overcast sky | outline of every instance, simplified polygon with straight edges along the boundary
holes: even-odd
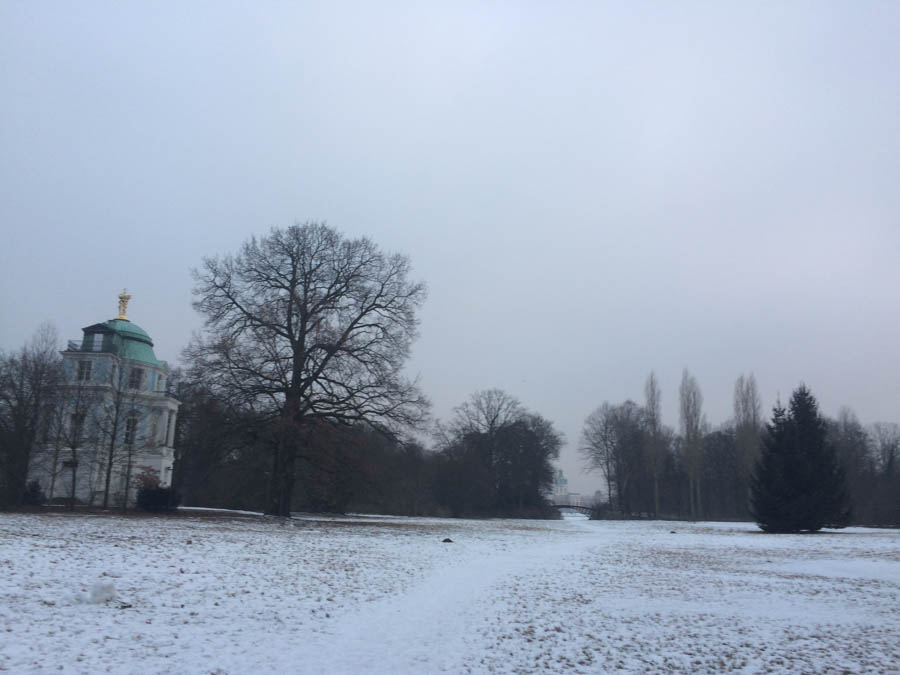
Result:
[[[153,336],[157,355],[174,363],[199,321],[191,308],[191,270],[207,255],[232,252],[250,235],[307,220],[325,221],[351,236],[367,235],[385,249],[407,253],[430,291],[409,372],[418,374],[441,419],[474,390],[499,386],[556,423],[569,440],[561,461],[574,488],[592,493],[601,477],[578,476],[577,441],[584,418],[603,401],[642,400],[643,381],[655,369],[662,388],[664,422],[677,427],[677,389],[685,366],[699,379],[709,423],[719,425],[731,415],[733,383],[741,373],[756,373],[765,409],[805,380],[830,416],[847,404],[866,422],[900,419],[900,2],[663,2],[231,3],[1,2],[0,9],[0,348],[18,348],[42,321],[53,321],[64,339],[79,337],[81,327],[113,317],[122,286],[133,295],[128,316]]]

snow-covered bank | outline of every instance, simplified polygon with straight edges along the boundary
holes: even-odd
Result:
[[[307,672],[326,673],[608,671],[764,669],[810,671],[888,671],[900,667],[900,530],[852,530],[812,536],[762,535],[750,525],[564,521],[462,521],[391,518],[306,519],[287,523],[251,518],[138,519],[103,516],[0,514],[0,668],[15,672]],[[113,582],[117,600],[95,604],[82,601],[96,582]]]

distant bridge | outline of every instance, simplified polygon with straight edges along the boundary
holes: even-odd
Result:
[[[593,515],[598,512],[598,509],[590,506],[582,505],[558,504],[552,504],[551,506],[558,509],[569,509],[581,512],[586,514],[589,516]]]

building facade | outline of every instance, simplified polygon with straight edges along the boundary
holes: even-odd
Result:
[[[554,477],[552,494],[548,497],[552,504],[562,504],[574,506],[584,506],[588,505],[580,493],[569,492],[568,481],[561,469],[557,469]]]
[[[28,479],[38,481],[48,498],[73,498],[82,503],[109,506],[133,503],[139,484],[155,483],[163,487],[171,486],[174,457],[174,432],[179,403],[168,391],[169,366],[155,356],[151,336],[125,316],[129,297],[124,291],[119,297],[119,314],[117,318],[85,327],[81,339],[70,341],[62,354],[63,379],[54,413],[45,423],[40,446],[32,459]]]

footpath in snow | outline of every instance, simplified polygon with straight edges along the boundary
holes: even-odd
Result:
[[[305,518],[284,524],[257,517],[124,518],[115,516],[0,514],[0,669],[16,673],[68,672],[213,673],[461,673],[709,671],[884,672],[900,670],[900,531],[853,529],[815,535],[763,535],[747,524],[559,521],[471,521],[366,517],[330,519]],[[97,581],[115,588],[115,600],[89,602]]]

